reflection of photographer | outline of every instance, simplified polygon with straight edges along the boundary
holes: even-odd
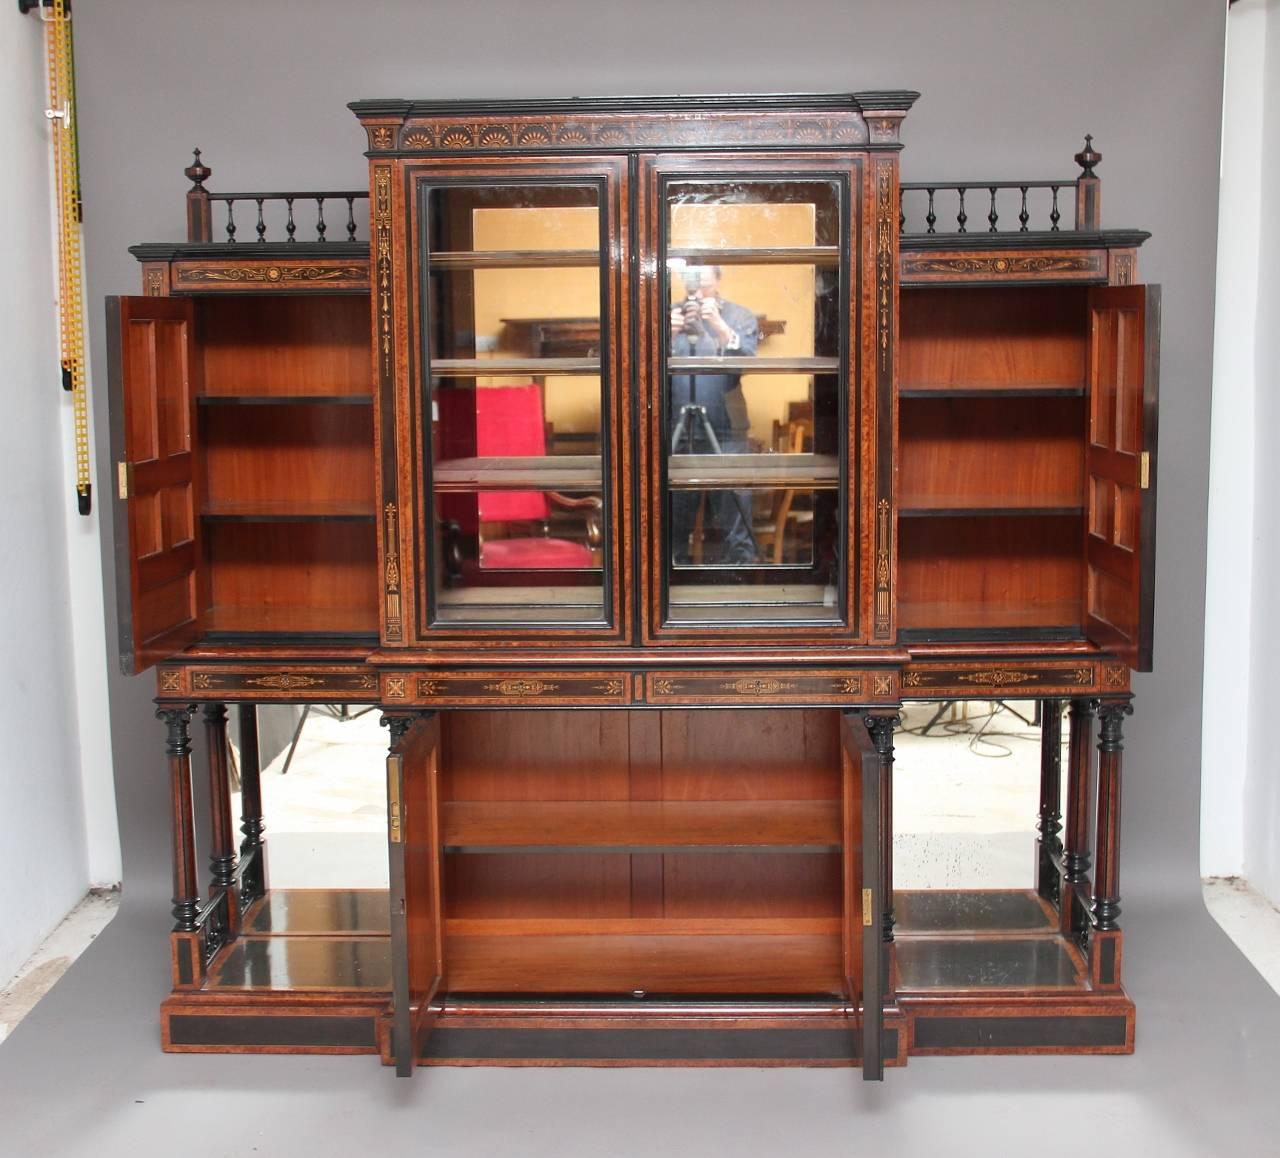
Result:
[[[749,418],[738,372],[672,374],[670,381],[670,437],[680,443],[672,448],[675,453],[715,453],[717,443],[722,454],[747,453]],[[689,267],[684,271],[685,299],[672,307],[670,317],[670,352],[672,357],[751,356],[757,352],[758,326],[754,312],[719,297],[720,267]],[[704,527],[720,543],[703,562],[744,565],[756,563],[759,553],[751,530],[751,491],[707,491]],[[700,497],[697,492],[672,492],[672,543],[676,564],[691,563],[690,543]],[[692,416],[688,408],[699,408]]]

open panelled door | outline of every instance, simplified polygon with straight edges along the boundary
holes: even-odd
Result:
[[[439,718],[431,714],[416,718],[390,752],[387,763],[393,1018],[391,1046],[398,1076],[409,1076],[435,1014],[431,1004],[443,980],[442,870],[437,789],[440,747]]]
[[[200,362],[194,355],[194,305],[190,299],[167,297],[111,297],[107,298],[112,451],[117,491],[115,515],[119,625],[122,670],[135,675],[192,643],[199,633],[199,596],[197,578],[200,550],[197,488],[193,453],[197,430],[196,399],[200,386]]]
[[[882,910],[880,875],[879,811],[880,763],[863,718],[859,714],[845,713],[841,725],[842,766],[843,925],[843,973],[851,1011],[863,1006],[859,1045],[864,1080],[878,1080],[883,1077],[882,1040],[884,979],[880,921],[874,916]]]
[[[1152,665],[1156,491],[1156,458],[1160,296],[1158,286],[1127,286],[1092,289],[1089,296],[1090,334],[1086,460],[1085,590],[1084,595],[1085,633],[1091,641],[1120,655],[1134,670],[1149,671]]]

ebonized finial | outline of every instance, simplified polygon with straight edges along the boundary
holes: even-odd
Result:
[[[1092,146],[1092,134],[1085,134],[1085,146],[1083,150],[1075,155],[1074,159],[1083,171],[1082,176],[1087,178],[1095,176],[1093,171],[1095,166],[1102,161],[1102,155],[1094,150]]]
[[[211,169],[201,163],[201,151],[197,147],[193,151],[193,163],[184,170],[184,175],[193,182],[193,189],[203,190],[203,181],[211,175]]]

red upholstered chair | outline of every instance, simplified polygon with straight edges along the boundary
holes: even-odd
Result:
[[[463,535],[478,540],[478,567],[483,571],[556,571],[590,569],[598,565],[593,548],[599,546],[601,500],[595,496],[572,498],[554,491],[482,491],[450,504],[450,514]],[[525,458],[546,456],[546,430],[541,386],[531,385],[482,387],[471,390],[442,390],[438,395],[442,427],[441,452],[444,458],[456,458],[460,435],[467,443],[474,423],[474,456],[480,458]],[[550,536],[547,525],[553,507],[585,511],[583,542]]]

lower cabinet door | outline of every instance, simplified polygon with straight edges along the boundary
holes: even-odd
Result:
[[[393,1017],[392,1050],[399,1076],[409,1076],[434,1016],[431,1005],[443,977],[443,949],[441,897],[441,860],[437,792],[440,746],[439,720],[433,713],[417,717],[393,743],[387,762]]]

